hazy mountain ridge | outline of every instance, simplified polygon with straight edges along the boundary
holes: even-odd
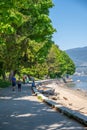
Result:
[[[87,45],[86,47],[78,48],[77,48],[66,50],[66,52],[74,62],[76,65],[77,66],[87,66]]]

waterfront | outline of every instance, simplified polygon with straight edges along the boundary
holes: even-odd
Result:
[[[77,76],[79,75],[74,75],[71,77],[73,80],[74,81],[67,84],[69,88],[70,87],[73,89],[77,89],[87,92],[87,75],[83,75]]]

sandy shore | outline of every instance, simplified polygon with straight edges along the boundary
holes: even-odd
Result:
[[[48,94],[45,96],[49,96],[47,97],[53,100],[57,103],[59,103],[66,107],[70,108],[71,109],[79,112],[87,116],[87,93],[83,92],[80,90],[74,90],[67,87],[66,84],[57,82],[58,81],[55,81],[48,84],[44,85],[42,85],[42,86],[45,92],[46,91],[50,89],[54,90],[54,93],[56,93],[52,96]]]

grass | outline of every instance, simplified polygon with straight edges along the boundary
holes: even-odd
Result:
[[[0,79],[0,88],[5,88],[11,85],[12,84],[8,81]]]

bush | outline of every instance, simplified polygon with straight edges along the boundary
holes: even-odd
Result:
[[[0,88],[5,88],[11,85],[12,84],[8,81],[2,80],[0,78]]]

